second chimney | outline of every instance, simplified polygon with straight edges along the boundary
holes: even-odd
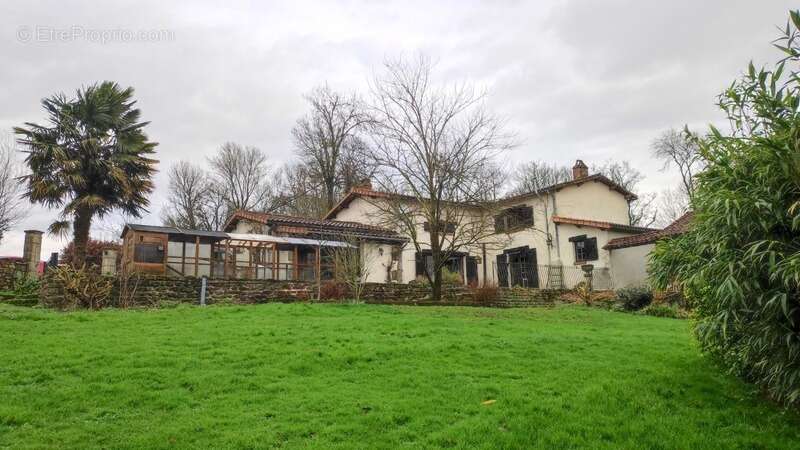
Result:
[[[573,179],[576,180],[588,177],[589,170],[587,165],[583,161],[579,159],[572,168]]]

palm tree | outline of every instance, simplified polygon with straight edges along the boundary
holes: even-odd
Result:
[[[50,208],[62,208],[60,219],[48,227],[51,233],[65,235],[69,230],[71,222],[75,250],[72,265],[80,268],[85,262],[90,229],[93,218],[101,218],[114,210],[139,218],[149,203],[147,196],[153,189],[152,179],[157,161],[150,158],[157,144],[149,141],[143,129],[149,122],[139,122],[140,111],[134,107],[133,88],[122,89],[115,83],[106,81],[77,91],[76,99],[68,99],[62,93],[43,100],[42,104],[48,115],[49,127],[26,122],[24,127],[13,128],[27,155],[26,160],[30,173],[21,178],[26,185],[25,195],[34,203],[38,203]]]

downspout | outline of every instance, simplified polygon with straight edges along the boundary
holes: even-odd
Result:
[[[487,278],[487,267],[488,263],[487,259],[486,245],[484,242],[482,245],[482,275],[483,273],[482,286],[484,287],[486,286]]]
[[[559,264],[563,264],[561,260],[560,250],[559,233],[557,225],[554,224],[554,229],[555,241],[557,257]],[[557,205],[556,200],[555,193],[550,193],[553,205],[553,211],[552,215],[555,216],[557,215]],[[552,216],[547,218],[548,221],[552,220]]]

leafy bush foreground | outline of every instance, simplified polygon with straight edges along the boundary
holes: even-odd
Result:
[[[730,371],[755,383],[777,400],[790,404],[800,404],[800,113],[800,77],[797,72],[800,59],[800,13],[793,11],[782,37],[774,43],[785,55],[772,69],[757,69],[751,63],[746,74],[719,97],[719,104],[733,128],[729,135],[712,128],[707,136],[698,142],[708,168],[699,175],[693,201],[694,217],[689,231],[682,236],[658,243],[652,257],[651,270],[658,287],[681,286],[697,317],[695,331],[703,349],[717,357]]]

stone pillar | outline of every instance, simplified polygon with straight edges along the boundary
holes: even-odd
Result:
[[[584,273],[584,280],[586,284],[588,290],[590,293],[593,289],[592,283],[593,279],[593,270],[594,266],[591,264],[585,264],[580,266]]]
[[[101,269],[101,274],[106,275],[115,275],[117,271],[116,263],[117,261],[117,249],[107,248],[103,250],[102,254]]]
[[[29,276],[38,276],[37,270],[41,257],[41,249],[43,232],[38,230],[25,230],[24,246],[23,251],[23,259],[26,265],[26,271]]]

